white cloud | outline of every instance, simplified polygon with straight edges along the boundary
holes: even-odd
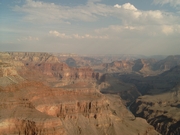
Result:
[[[162,26],[162,32],[166,34],[167,35],[172,34],[174,31],[172,26],[171,26],[166,25]]]
[[[158,10],[142,10],[130,3],[120,4],[115,2],[114,6],[105,4],[99,0],[89,0],[85,5],[72,6],[68,6],[52,3],[48,3],[47,0],[27,0],[15,4],[19,5],[14,7],[14,11],[21,13],[18,19],[23,16],[22,20],[15,22],[10,26],[2,27],[2,30],[5,38],[1,37],[4,41],[9,33],[16,33],[12,36],[20,47],[23,47],[19,45],[27,44],[31,50],[42,49],[49,51],[62,51],[67,52],[74,51],[84,53],[90,52],[101,53],[138,53],[142,52],[145,54],[154,52],[163,51],[166,47],[168,54],[170,49],[174,50],[178,53],[179,49],[171,49],[179,47],[179,38],[177,38],[180,34],[180,19],[179,14],[175,13]],[[157,4],[165,4],[171,0],[157,0]],[[170,3],[178,4],[178,0]],[[22,37],[18,39],[19,43],[17,41],[17,37]],[[26,37],[23,35],[32,35]],[[61,2],[57,1],[55,2],[59,3]],[[35,43],[38,43],[38,47]]]
[[[62,33],[58,32],[57,30],[53,30],[49,31],[49,35],[65,39],[109,39],[115,37],[119,37],[119,35],[123,36],[127,36],[129,35],[133,37],[148,35],[151,36],[156,36],[160,34],[163,35],[170,35],[175,34],[180,32],[179,25],[180,17],[172,13],[158,10],[151,10],[143,11],[145,10],[140,10],[130,3],[126,3],[122,5],[116,4],[113,6],[102,4],[99,2],[102,0],[90,0],[84,5],[77,6],[71,7],[67,6],[57,5],[53,3],[48,3],[40,1],[26,0],[25,5],[21,6],[17,6],[13,9],[16,11],[23,12],[27,13],[24,19],[29,21],[36,22],[40,22],[44,24],[48,22],[49,23],[56,23],[63,22],[74,25],[73,24],[72,20],[78,22],[97,21],[103,17],[105,18],[112,17],[118,19],[120,23],[117,25],[113,25],[113,23],[109,26],[95,30],[95,32],[83,32],[85,33],[80,32],[71,30],[72,34]],[[82,33],[78,35],[77,33]],[[92,33],[88,35],[87,33]]]
[[[19,38],[16,40],[21,41],[39,41],[39,38],[37,37],[28,36],[28,37]]]
[[[167,35],[170,35],[174,33],[179,34],[180,32],[180,25],[163,25],[162,28],[162,32]]]
[[[147,38],[162,37],[166,35],[167,36],[173,35],[178,36],[176,35],[180,34],[180,25],[146,25],[143,26],[139,25],[111,25],[111,26],[104,28],[97,29],[94,31],[100,35],[104,35],[108,33],[109,40],[110,39],[122,39],[127,38],[131,39],[134,38],[141,39],[147,37]]]
[[[152,11],[152,10],[147,11],[139,10],[133,5],[129,3],[127,3],[123,5],[117,5],[119,4],[114,5],[114,7],[119,9],[119,15],[122,15],[119,17],[123,17],[122,19],[130,21],[141,22],[145,24],[148,24],[152,22],[154,22],[158,23],[159,21],[160,20],[167,16],[168,15],[164,12],[157,10]],[[149,23],[146,22],[145,23],[146,19]]]
[[[114,5],[115,8],[121,8],[122,6],[118,4]]]
[[[55,21],[58,22],[63,22],[67,20],[74,20],[89,21],[93,21],[97,20],[97,15],[103,16],[107,16],[105,15],[109,14],[109,10],[107,6],[102,4],[95,3],[95,2],[99,2],[99,0],[94,0],[90,2],[90,1],[85,5],[75,6],[77,7],[72,7],[66,6],[56,5],[53,3],[48,3],[39,1],[27,0],[26,0],[26,4],[22,6],[16,6],[14,9],[14,10],[19,12],[23,12],[27,13],[26,17],[24,19],[29,21],[44,22],[42,23]]]
[[[81,35],[77,34],[67,35],[64,33],[59,33],[59,32],[55,30],[56,31],[49,31],[49,34],[55,36],[55,37],[59,37],[65,39],[71,39],[69,38],[73,39],[71,38],[78,39],[108,39],[108,36],[107,35],[101,36],[97,36],[99,35],[94,36],[89,34]]]
[[[157,24],[160,25],[173,24],[177,23],[177,19],[179,22],[180,18],[175,16],[171,13],[169,13],[158,10],[153,10],[145,11],[137,9],[135,6],[129,3],[126,3],[122,5],[117,4],[113,6],[102,4],[101,5],[100,0],[89,0],[86,5],[82,5],[73,7],[58,5],[53,4],[55,3],[48,3],[39,1],[27,0],[26,0],[26,4],[22,6],[17,6],[13,9],[16,11],[23,12],[27,13],[24,19],[29,21],[32,22],[40,22],[44,24],[44,23],[51,22],[55,23],[64,22],[70,25],[72,20],[87,22],[96,21],[102,18],[102,17],[106,18],[110,17],[114,17],[120,20],[122,20],[122,25],[130,25],[134,24],[149,25],[153,25]]]
[[[77,39],[107,39],[110,38],[106,35],[102,36],[93,36],[89,34],[82,35],[82,36],[78,34],[73,34],[73,37]]]
[[[137,11],[137,8],[133,7],[135,6],[129,3],[126,3],[122,5],[122,6],[117,4],[113,6],[117,8],[122,8],[128,10],[132,10]]]
[[[120,39],[125,38],[129,37],[127,38],[131,38],[134,37],[132,38],[138,37],[143,38],[141,37],[149,34],[149,32],[147,32],[145,27],[141,26],[125,25],[124,26],[120,25],[112,25],[106,28],[96,29],[95,31],[96,33],[104,35],[104,34],[108,33],[108,37],[111,39]]]
[[[67,35],[64,33],[60,33],[57,31],[49,31],[49,34],[54,36],[57,37],[68,39],[68,38],[72,38],[72,37]]]

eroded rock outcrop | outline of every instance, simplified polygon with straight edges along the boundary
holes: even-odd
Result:
[[[164,135],[176,135],[180,134],[180,90],[180,85],[178,85],[169,92],[163,93],[158,95],[148,96],[143,96],[139,98],[131,105],[131,109],[136,116],[145,118],[148,122],[149,123],[155,127],[155,129]]]
[[[43,74],[53,78],[54,77],[58,83],[53,83],[49,82],[55,87],[60,87],[66,85],[73,84],[74,82],[81,81],[88,81],[94,82],[99,79],[100,79],[100,74],[93,71],[91,68],[87,67],[75,68],[69,67],[66,63],[60,62],[58,58],[55,56],[51,54],[45,53],[9,53],[13,60],[14,59],[18,60],[24,63],[25,67],[35,72],[39,72]],[[27,76],[27,74],[26,74],[23,76]]]
[[[157,61],[154,59],[138,59],[136,60],[128,60],[128,61],[126,60],[116,61],[109,63],[103,64],[100,66],[94,67],[94,69],[98,71],[99,69],[101,72],[112,73],[118,73],[122,74],[133,73],[140,74],[144,76],[155,75],[159,73],[161,73],[161,71],[157,70],[158,71],[154,70],[153,66]]]
[[[118,78],[122,81],[126,83],[130,83],[135,85],[140,93],[144,95],[145,94],[160,94],[162,93],[170,90],[176,85],[180,82],[180,75],[179,77],[180,71],[180,66],[175,66],[169,70],[164,72],[163,73],[156,76],[153,76],[145,77],[135,74],[131,74],[121,75],[120,74]]]
[[[156,70],[160,70],[158,69],[165,71],[169,70],[174,67],[178,65],[180,65],[180,55],[171,55],[169,56],[164,59],[159,61],[153,65],[153,68]]]
[[[116,94],[120,96],[126,106],[130,106],[128,105],[131,104],[137,97],[141,96],[141,94],[136,87],[132,84],[128,84],[124,83],[118,79],[118,75],[114,74],[106,74],[102,76],[103,80],[102,78],[100,85],[99,86],[100,91],[104,94]]]
[[[11,84],[15,84],[20,82],[24,80],[21,76],[19,76],[17,72],[15,67],[9,63],[0,62],[0,86],[6,86]]]
[[[78,89],[70,87],[61,89],[57,88],[51,88],[46,86],[42,83],[34,82],[29,82],[27,81],[20,84],[14,84],[10,86],[4,87],[2,89],[0,97],[0,117],[1,124],[0,133],[3,134],[67,134],[71,135],[90,134],[100,135],[109,134],[113,135],[134,134],[143,134],[148,133],[153,135],[157,134],[152,127],[147,124],[146,121],[139,118],[135,118],[126,108],[118,97],[109,95],[105,96],[100,93],[92,87],[92,88],[83,87],[81,88],[77,87]],[[137,130],[136,124],[141,124],[144,126]]]
[[[93,72],[90,68],[71,68],[54,57],[46,53],[17,53],[13,54],[7,54],[12,56],[9,59],[25,64],[22,67],[11,64],[14,69],[12,68],[12,73],[17,73],[12,75],[9,71],[5,74],[3,73],[6,77],[13,76],[19,76],[22,80],[4,85],[0,82],[0,134],[5,135],[10,134],[21,135],[25,134],[34,135],[77,135],[103,135],[107,134],[112,135],[122,135],[126,134],[135,135],[142,134],[156,135],[160,134],[156,132],[153,127],[149,125],[146,121],[140,118],[135,118],[126,108],[118,96],[112,95],[102,95],[97,88],[96,80],[99,76],[98,74]],[[66,84],[63,80],[70,81]],[[55,84],[53,85],[49,85],[50,82]],[[60,84],[65,83],[65,86]],[[4,59],[2,59],[3,63]]]

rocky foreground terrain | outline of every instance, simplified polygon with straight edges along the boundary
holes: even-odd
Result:
[[[105,95],[100,92],[100,89],[107,89],[108,82],[111,87],[114,83],[107,81],[112,79],[104,78],[103,74],[95,72],[90,67],[84,67],[78,68],[74,67],[70,67],[65,63],[59,61],[59,58],[51,54],[45,53],[0,53],[0,134],[5,135],[62,135],[157,135],[161,134],[154,130],[154,127],[148,124],[144,118],[136,117],[125,107],[122,100],[116,93],[106,94]],[[120,86],[131,87],[124,83],[123,82]],[[132,87],[139,93],[133,83]],[[119,81],[115,83],[119,88]],[[117,91],[116,87],[113,91]]]

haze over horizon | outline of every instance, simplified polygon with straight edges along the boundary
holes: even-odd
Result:
[[[176,0],[144,0],[139,1],[127,0],[76,0],[78,1],[68,0],[64,1],[60,0],[0,0],[0,51],[19,51],[52,52],[86,54],[130,54],[153,55],[175,55],[179,54],[180,50],[180,1]]]

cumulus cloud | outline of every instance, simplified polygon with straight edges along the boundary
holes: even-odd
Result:
[[[114,26],[111,26],[106,29],[107,30],[115,30],[115,31],[119,30],[124,31],[124,28],[129,28],[125,30],[134,30],[138,31],[141,30],[145,34],[149,33],[151,35],[163,34],[168,35],[175,33],[180,32],[180,29],[176,26],[179,26],[180,19],[179,16],[175,16],[175,15],[170,13],[158,10],[153,10],[145,11],[137,9],[135,6],[129,3],[125,3],[127,4],[119,5],[117,4],[113,7],[119,9],[120,13],[119,14],[124,24],[123,25],[115,26],[116,29],[114,29]],[[132,29],[129,29],[130,28]]]
[[[118,37],[119,35],[124,36],[132,35],[132,37],[148,35],[151,36],[160,35],[158,34],[170,35],[180,33],[179,22],[180,22],[180,18],[178,15],[168,12],[157,10],[146,10],[146,11],[136,8],[133,4],[129,3],[121,4],[123,5],[115,4],[114,6],[102,4],[100,0],[89,0],[85,5],[73,6],[73,7],[54,4],[55,3],[49,3],[42,1],[26,0],[25,4],[21,6],[17,6],[13,9],[18,12],[22,12],[26,13],[24,19],[27,21],[46,23],[60,23],[64,22],[72,25],[74,21],[84,23],[101,20],[99,19],[104,18],[110,18],[112,17],[117,19],[120,23],[117,25],[110,24],[112,25],[103,28],[95,29],[94,33],[88,34],[85,33],[77,34],[77,31],[72,31],[72,34],[68,34],[63,32],[61,33],[56,30],[48,31],[51,36],[67,39],[109,39],[114,37]],[[161,3],[164,4],[169,2],[177,4],[179,2],[175,1],[165,0],[165,3],[161,0],[157,0],[157,3]]]
[[[161,23],[164,18],[165,20],[167,16],[168,18],[168,14],[165,12],[159,11],[161,10],[156,10],[152,11],[152,10],[147,11],[139,10],[133,5],[129,3],[127,3],[123,5],[117,5],[119,4],[114,5],[114,7],[119,9],[119,13],[120,17],[124,17],[121,19],[126,21],[126,20],[130,22],[142,22],[145,26],[145,24],[149,24],[153,22],[153,23],[157,22],[155,23]]]
[[[102,18],[103,17],[114,17],[120,19],[125,25],[130,24],[138,23],[143,25],[150,24],[156,24],[173,23],[177,22],[177,17],[170,13],[158,10],[153,10],[145,11],[137,9],[135,6],[129,3],[126,3],[122,5],[117,4],[113,6],[102,4],[101,5],[100,0],[89,0],[86,5],[82,5],[73,7],[58,5],[57,5],[53,3],[48,3],[40,1],[26,0],[26,3],[22,6],[16,6],[14,9],[15,11],[22,12],[26,13],[25,20],[35,22],[40,22],[44,23],[51,22],[59,23],[60,22],[64,22],[70,24],[72,20],[88,22],[95,21]]]
[[[117,4],[113,6],[117,8],[122,8],[128,10],[132,10],[137,11],[137,7],[136,9],[135,6],[129,3],[126,3],[122,5],[122,6]]]

